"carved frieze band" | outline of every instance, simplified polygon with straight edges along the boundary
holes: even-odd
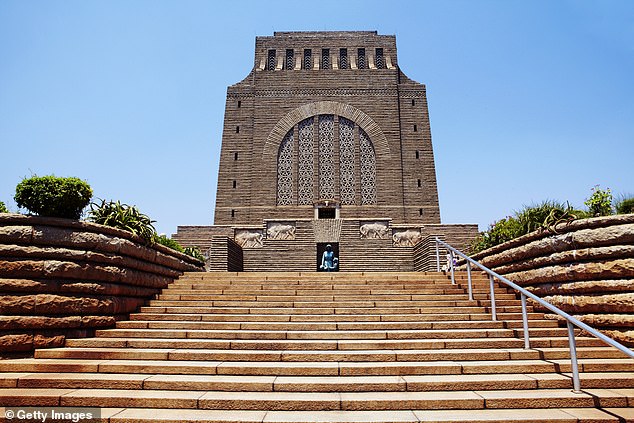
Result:
[[[233,92],[226,95],[230,99],[241,99],[259,97],[295,97],[318,96],[395,96],[399,94],[404,98],[420,98],[425,96],[426,90],[419,89],[415,90],[378,89],[287,89],[285,90],[261,90],[250,93]]]

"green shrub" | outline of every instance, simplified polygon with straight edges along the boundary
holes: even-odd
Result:
[[[515,218],[520,222],[520,233],[523,235],[539,229],[546,228],[554,223],[558,223],[558,220],[571,210],[570,206],[569,206],[553,201],[546,200],[541,203],[529,206],[525,206],[521,211],[515,213]]]
[[[4,202],[0,201],[0,213],[9,213],[9,211],[6,206]]]
[[[56,177],[51,175],[41,177],[35,176],[23,179],[16,187],[15,201],[19,207],[23,207],[31,212],[41,216],[79,219],[84,208],[89,204],[92,197],[92,190],[87,182],[73,177]]]
[[[172,249],[180,252],[184,252],[184,248],[176,241],[164,235],[156,235],[155,238],[155,242],[159,244],[163,245]]]
[[[605,190],[600,189],[598,185],[592,188],[593,193],[584,203],[588,208],[591,216],[607,216],[612,214],[612,201],[613,197],[610,189],[608,188]]]
[[[548,230],[552,232],[556,232],[558,224],[574,221],[578,217],[575,212],[569,205],[552,201],[545,201],[539,204],[525,207],[513,216],[509,216],[496,222],[489,226],[488,230],[480,233],[476,239],[470,244],[470,253],[476,253],[537,230]]]
[[[155,235],[155,242],[168,247],[174,250],[178,251],[204,262],[205,259],[198,247],[188,247],[184,248],[176,241],[164,235]]]
[[[198,247],[186,247],[183,252],[185,254],[197,259],[202,262],[206,261],[205,260],[205,257],[203,255],[200,251]]]
[[[476,253],[515,238],[522,235],[521,228],[521,223],[513,217],[509,216],[490,225],[487,231],[481,232],[478,236],[472,243],[470,247],[471,253]]]
[[[634,196],[623,196],[615,203],[615,207],[617,214],[627,214],[634,213]]]
[[[134,206],[130,206],[119,202],[101,200],[101,204],[92,203],[89,215],[89,220],[96,223],[125,230],[137,235],[144,239],[149,244],[155,243],[156,231],[152,224],[154,222],[146,215],[142,213]]]

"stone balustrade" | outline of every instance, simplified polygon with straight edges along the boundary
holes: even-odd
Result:
[[[588,324],[630,345],[634,344],[634,214],[628,214],[579,220],[557,227],[557,233],[537,231],[476,254],[473,258],[500,274]]]
[[[185,271],[204,270],[197,260],[161,245],[145,246],[142,239],[126,231],[86,222],[12,214],[0,214],[0,354],[27,352],[35,348],[63,345],[65,337],[82,337],[92,335],[95,328],[112,327],[118,319],[126,318],[128,314],[136,310]]]

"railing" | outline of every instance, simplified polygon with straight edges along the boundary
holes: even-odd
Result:
[[[473,300],[473,294],[471,270],[473,264],[489,275],[491,310],[492,320],[497,321],[494,286],[494,278],[520,293],[521,299],[523,321],[524,349],[530,349],[530,340],[528,326],[527,298],[531,298],[545,308],[565,319],[567,324],[572,373],[573,377],[573,392],[577,393],[581,392],[574,327],[577,327],[607,344],[616,348],[630,357],[634,358],[634,351],[594,329],[551,304],[486,267],[450,245],[436,238],[436,259],[437,271],[441,271],[440,262],[440,246],[445,247],[449,252],[448,266],[450,271],[452,284],[456,284],[455,277],[455,261],[456,255],[466,260],[467,275],[469,300]]]

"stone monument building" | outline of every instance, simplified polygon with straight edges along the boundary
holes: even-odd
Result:
[[[438,195],[425,86],[408,78],[399,68],[395,35],[378,35],[376,31],[346,31],[342,32],[275,32],[273,36],[256,37],[254,68],[244,80],[228,88],[219,169],[214,226],[179,226],[175,239],[186,245],[196,245],[209,252],[213,270],[316,270],[325,245],[330,244],[338,257],[341,271],[418,270],[428,267],[421,251],[429,235],[440,235],[458,245],[463,245],[477,233],[477,225],[441,225]]]

